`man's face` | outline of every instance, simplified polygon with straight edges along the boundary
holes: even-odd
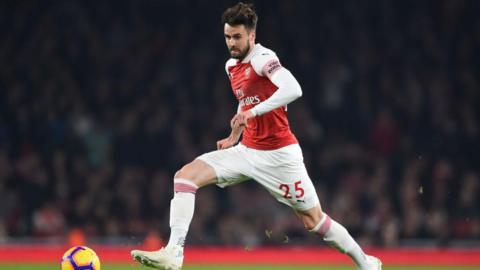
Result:
[[[247,55],[251,48],[254,44],[255,36],[255,31],[248,31],[243,24],[235,26],[232,26],[226,23],[225,22],[224,31],[224,35],[227,47],[229,51],[232,58],[237,59],[243,59]]]

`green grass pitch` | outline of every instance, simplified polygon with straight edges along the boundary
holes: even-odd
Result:
[[[188,265],[183,268],[183,270],[266,270],[270,269],[275,270],[354,270],[354,266],[327,266],[323,265],[309,266],[302,266],[288,265],[282,266],[274,265],[276,266],[262,265]],[[49,270],[60,269],[60,264],[4,264],[0,264],[0,270]],[[414,270],[469,270],[478,269],[478,266],[475,267],[451,266],[392,266],[384,266],[382,270],[399,270],[403,269]],[[114,265],[103,264],[101,270],[127,270],[136,269],[149,270],[153,268],[143,267],[134,263],[130,264]]]

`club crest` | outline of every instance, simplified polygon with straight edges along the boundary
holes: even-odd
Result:
[[[249,67],[245,69],[245,76],[248,77],[250,76],[251,71],[251,67]]]

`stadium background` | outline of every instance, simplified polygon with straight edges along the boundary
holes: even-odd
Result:
[[[0,240],[2,244],[34,243],[63,244],[79,233],[88,243],[119,244],[139,244],[145,239],[163,240],[169,236],[168,218],[174,172],[201,153],[215,149],[215,141],[229,134],[229,121],[237,108],[223,67],[228,56],[223,39],[220,14],[235,1],[70,1],[7,1],[0,2]],[[479,119],[480,115],[480,2],[472,0],[448,0],[290,1],[255,1],[259,18],[256,41],[276,51],[283,65],[291,70],[303,88],[303,97],[289,106],[290,123],[303,148],[306,164],[325,210],[346,226],[363,245],[380,248],[415,247],[480,247]],[[267,246],[323,246],[319,238],[307,233],[288,208],[279,204],[253,182],[222,190],[213,186],[198,192],[196,210],[188,240],[191,245],[258,247]]]

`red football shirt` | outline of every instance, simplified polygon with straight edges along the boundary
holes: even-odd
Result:
[[[277,86],[272,83],[269,78],[278,70],[282,68],[277,57],[274,52],[258,44],[256,44],[249,54],[241,61],[234,59],[228,60],[226,64],[226,70],[230,80],[233,92],[239,103],[240,110],[245,111],[250,109],[267,99],[277,90]],[[255,117],[249,120],[248,124],[243,132],[242,144],[250,148],[261,150],[274,150],[292,144],[299,143],[290,129],[286,109],[286,105],[261,115]]]

